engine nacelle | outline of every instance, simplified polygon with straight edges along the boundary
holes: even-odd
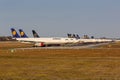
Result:
[[[35,43],[35,46],[38,47],[44,47],[45,46],[43,42],[39,42],[41,43]]]

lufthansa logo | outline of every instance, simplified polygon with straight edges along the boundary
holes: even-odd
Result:
[[[16,31],[13,31],[12,34],[15,35],[16,35]]]
[[[24,34],[24,32],[19,33],[21,34],[22,37]]]

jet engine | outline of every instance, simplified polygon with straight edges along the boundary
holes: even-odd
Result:
[[[42,42],[38,42],[40,43],[35,43],[35,47],[44,47],[46,45]]]

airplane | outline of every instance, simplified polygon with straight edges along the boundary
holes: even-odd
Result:
[[[40,37],[35,30],[32,30],[32,31],[34,38],[40,38]]]
[[[83,39],[78,36],[80,35],[76,34],[77,35],[73,34],[68,33],[68,35],[67,33],[68,38],[75,38],[79,40],[79,42],[84,43],[99,43],[108,42],[112,42],[114,40],[108,39],[97,39],[91,38],[93,39],[88,38],[90,39],[84,39],[83,37]]]
[[[11,33],[12,31],[13,38],[17,38],[15,39],[21,42],[30,42],[35,44],[33,45],[37,47],[38,46],[42,47],[50,45],[58,45],[71,44],[79,43],[79,40],[75,38],[71,38],[57,37],[52,37],[48,38],[50,37],[46,37],[40,38],[42,37],[38,38],[34,38],[22,37],[23,36],[20,37],[17,32],[14,28],[11,28]],[[23,34],[23,33],[22,32],[22,34]],[[25,34],[25,33],[24,32],[24,34]]]
[[[23,32],[19,33],[22,35],[20,36],[14,28],[11,28],[11,32],[14,40],[15,39],[19,41],[20,42],[25,43],[29,43],[31,42],[27,42],[22,39],[27,38],[28,38],[26,34]],[[21,31],[20,29],[19,31]],[[23,31],[23,30],[22,29],[22,31]],[[25,38],[25,36],[26,36],[26,37]]]

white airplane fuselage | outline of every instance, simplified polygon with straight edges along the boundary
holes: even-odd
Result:
[[[15,39],[21,42],[27,42],[34,43],[35,46],[42,46],[56,44],[74,44],[78,43],[76,44],[85,43],[94,43],[99,42],[97,43],[106,42],[110,42],[113,40],[107,39],[83,39],[69,38],[64,38],[58,37],[48,38],[44,38],[40,37],[42,38],[17,38]]]
[[[40,37],[42,38],[16,38],[16,40],[23,42],[28,42],[39,43],[43,43],[44,45],[49,44],[63,44],[74,43],[78,43],[80,41],[78,39],[72,38],[61,38],[57,37],[53,38],[44,38]],[[38,44],[38,46],[39,46],[39,45]]]
[[[97,43],[106,42],[112,42],[112,40],[110,39],[79,39],[79,42],[90,43],[94,43],[99,42]]]

